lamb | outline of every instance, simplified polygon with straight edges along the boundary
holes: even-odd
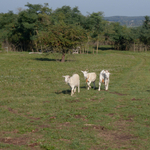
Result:
[[[69,75],[63,76],[65,79],[66,84],[68,84],[71,88],[71,96],[73,96],[73,95],[76,91],[76,87],[78,87],[78,94],[80,91],[80,78],[78,74],[74,74],[70,77]]]
[[[101,83],[104,83],[105,85],[105,90],[108,90],[109,80],[110,72],[107,70],[103,70],[100,72],[99,79],[99,87],[98,91],[100,91]]]
[[[95,90],[95,86],[96,74],[95,72],[88,73],[87,71],[81,71],[83,74],[86,80],[86,82],[88,86],[88,91],[90,87],[91,88],[90,84],[92,83],[90,82],[93,82],[94,88]]]

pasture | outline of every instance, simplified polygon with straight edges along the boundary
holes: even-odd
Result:
[[[20,53],[18,52],[0,53],[0,127],[0,149],[3,150],[24,150],[28,149],[39,150],[120,150],[148,150],[150,147],[150,53],[140,52],[140,53],[115,51],[107,50],[109,51],[99,51],[99,54],[88,54],[72,55],[67,57],[67,61],[63,64],[55,60],[58,56],[51,54],[52,55],[41,54],[43,55],[36,54],[30,55],[25,52]],[[70,94],[70,88],[64,81],[63,75],[72,75],[74,72],[80,75],[80,93],[76,92],[71,98]],[[91,72],[95,71],[97,75],[96,84],[96,89],[87,90],[85,80],[81,71],[87,69]],[[102,69],[107,69],[111,73],[110,78],[110,82],[108,91],[104,91],[104,85],[102,85],[102,91],[98,91],[99,74]]]

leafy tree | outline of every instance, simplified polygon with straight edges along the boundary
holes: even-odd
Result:
[[[103,34],[105,23],[106,23],[103,18],[103,13],[101,12],[97,12],[99,13],[93,13],[88,16],[87,15],[86,24],[85,23],[84,27],[86,30],[91,32],[91,37],[96,41],[97,45],[97,51],[98,53],[99,41],[103,38]]]
[[[135,50],[135,44],[138,43],[139,43],[140,31],[140,27],[133,27],[135,28],[131,28],[130,33],[134,46],[134,52]]]
[[[115,33],[114,28],[114,23],[111,23],[107,22],[104,29],[104,33],[105,41],[109,43],[109,44],[113,44],[112,35]]]
[[[145,22],[144,20],[143,24],[141,28],[140,41],[144,43],[145,45],[150,46],[150,18],[147,16],[145,16]]]
[[[48,32],[41,33],[40,35],[41,35],[40,39],[42,39],[43,46],[44,45],[48,45],[48,47],[50,47],[54,50],[62,54],[62,57],[61,62],[64,62],[65,60],[65,54],[71,51],[72,51],[73,48],[76,48],[77,45],[79,45],[85,40],[86,36],[85,31],[80,26],[72,25],[67,25],[64,23],[60,24],[58,24],[54,25],[49,28]]]
[[[0,14],[0,40],[3,41],[13,41],[15,38],[12,36],[13,32],[14,28],[15,30],[15,24],[17,20],[17,15],[15,14],[11,11],[8,11],[10,12],[4,14]]]
[[[128,50],[131,45],[132,42],[133,44],[133,37],[131,35],[131,29],[126,27],[127,26],[122,26],[118,23],[113,23],[114,27],[114,32],[111,36],[112,40],[114,43],[115,49],[122,50]]]
[[[48,8],[48,4],[45,4],[44,6],[37,4],[34,5],[29,3],[26,5],[28,8],[29,9],[20,12],[18,15],[18,20],[16,26],[16,32],[20,34],[20,38],[19,40],[23,49],[28,49],[26,48],[32,49],[36,49],[38,52],[38,42],[37,44],[38,33],[42,30],[46,30],[50,23],[49,15],[50,15],[52,10]]]
[[[75,7],[71,9],[71,7],[69,6],[62,6],[61,8],[57,8],[53,13],[52,15],[53,23],[54,24],[63,22],[68,25],[69,24],[73,24],[80,25],[81,21],[82,23],[83,16],[78,9],[78,7]]]

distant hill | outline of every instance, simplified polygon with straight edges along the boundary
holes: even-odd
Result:
[[[132,16],[134,17],[122,16],[112,16],[110,17],[104,17],[105,20],[112,22],[118,22],[122,25],[125,25],[129,27],[134,27],[141,26],[142,25],[144,20],[145,20],[145,16],[138,16],[136,17]]]

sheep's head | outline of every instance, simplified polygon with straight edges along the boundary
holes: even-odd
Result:
[[[70,77],[71,76],[67,75],[65,76],[61,76],[65,78],[65,80],[66,84],[67,84]]]
[[[86,71],[81,71],[86,79],[87,76],[87,73],[89,72]]]
[[[110,73],[108,70],[105,70],[106,79],[109,79]]]

